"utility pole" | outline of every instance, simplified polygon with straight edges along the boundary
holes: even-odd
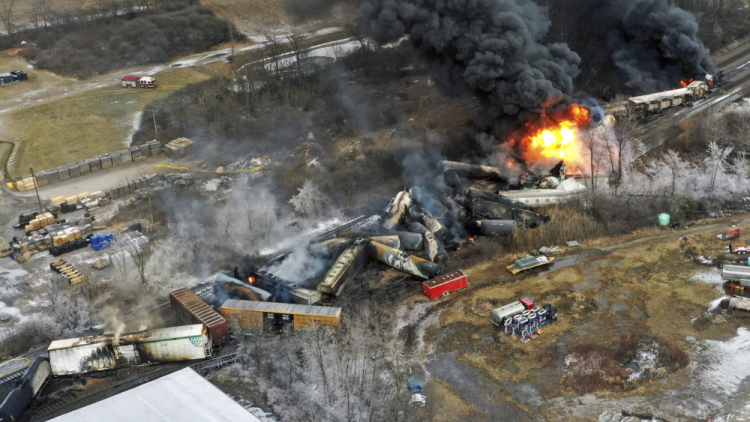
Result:
[[[152,111],[153,122],[154,124],[155,133],[158,137],[158,131],[155,119],[155,112],[154,110],[150,110]]]
[[[34,186],[36,194],[40,208],[40,214],[44,213],[40,198],[38,191],[37,183],[33,168],[30,167],[30,173],[31,173]]]

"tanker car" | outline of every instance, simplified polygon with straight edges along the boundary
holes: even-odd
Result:
[[[33,399],[37,396],[44,387],[51,376],[51,369],[49,361],[44,358],[36,358],[29,367],[22,378],[18,387],[14,388],[0,405],[0,421],[17,421],[28,407]]]

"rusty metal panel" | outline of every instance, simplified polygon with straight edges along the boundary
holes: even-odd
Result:
[[[189,289],[183,288],[170,293],[170,300],[172,307],[174,313],[179,316],[183,323],[187,324],[198,323],[205,324],[209,331],[215,344],[222,344],[229,338],[229,328],[225,319]]]

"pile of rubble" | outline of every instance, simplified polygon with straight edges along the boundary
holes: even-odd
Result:
[[[317,288],[322,293],[338,296],[347,282],[353,278],[369,258],[424,280],[434,278],[449,261],[448,251],[458,250],[466,239],[474,241],[474,236],[510,236],[517,228],[531,229],[551,220],[548,216],[535,212],[531,206],[510,199],[486,188],[508,182],[499,168],[444,161],[439,163],[445,183],[438,186],[408,186],[391,200],[379,227],[363,230],[342,229],[337,231],[335,237],[324,239],[317,238],[309,243],[309,251],[312,255],[326,257],[337,257]]]

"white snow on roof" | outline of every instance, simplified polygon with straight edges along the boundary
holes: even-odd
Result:
[[[50,420],[56,422],[105,421],[110,422],[164,422],[187,421],[216,422],[262,422],[211,383],[191,369],[186,368],[103,400]]]

